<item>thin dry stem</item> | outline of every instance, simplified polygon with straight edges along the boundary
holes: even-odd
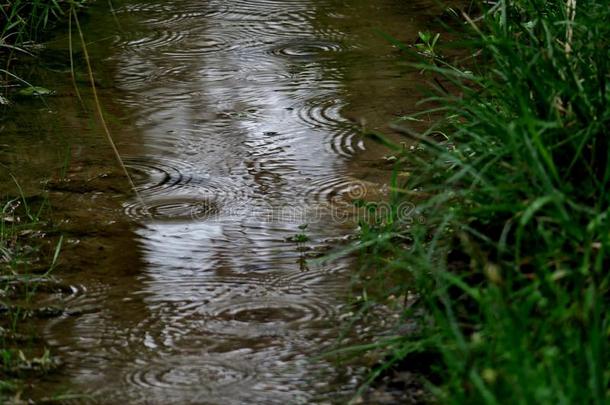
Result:
[[[145,212],[148,212],[144,201],[138,191],[122,159],[110,132],[103,114],[102,108],[98,97],[90,61],[86,44],[75,9],[72,9],[72,14],[74,18],[81,42],[86,63],[93,96],[98,116],[107,139],[114,153],[116,158],[136,196],[144,209]]]
[[[76,82],[74,66],[73,52],[72,29],[72,14],[71,12],[68,21],[68,29],[69,51],[70,68],[72,81],[78,100],[84,108],[84,103],[77,85]]]
[[[573,40],[573,24],[575,19],[576,9],[576,0],[567,0],[566,6],[567,10],[568,18],[568,22],[566,30],[566,35],[565,52],[568,56],[571,53],[572,49],[571,45]]]

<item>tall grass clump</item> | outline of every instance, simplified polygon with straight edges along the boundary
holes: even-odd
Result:
[[[382,224],[362,228],[362,260],[368,274],[373,270],[385,284],[385,297],[411,297],[403,312],[405,321],[418,319],[416,331],[402,332],[377,344],[387,350],[386,362],[373,372],[377,375],[387,368],[426,369],[431,393],[440,403],[479,404],[608,404],[610,375],[608,349],[610,333],[609,307],[610,257],[610,69],[610,8],[606,2],[587,0],[501,0],[484,8],[477,18],[464,15],[466,48],[473,56],[455,65],[428,51],[428,62],[416,65],[439,84],[436,94],[425,101],[430,108],[422,114],[404,118],[395,128],[418,141],[415,150],[399,151],[399,164],[393,185],[393,203],[417,202],[419,213],[426,217],[426,224],[408,224],[392,216]],[[445,117],[423,132],[417,132],[406,126],[433,114]],[[419,364],[423,359],[435,359],[432,364]]]
[[[0,6],[0,34],[3,44],[15,43],[20,44],[32,40],[36,40],[41,31],[48,27],[50,23],[59,18],[64,14],[64,10],[61,4],[65,1],[51,0],[16,0],[4,2]]]
[[[32,87],[29,83],[13,73],[13,61],[20,55],[26,54],[31,55],[31,44],[44,40],[53,26],[58,22],[68,17],[72,8],[78,8],[85,4],[87,0],[22,0],[4,1],[0,0],[0,74],[0,87],[9,87],[14,81]],[[7,104],[6,99],[0,97],[0,104]]]
[[[23,48],[27,43],[40,40],[40,36],[48,29],[52,26],[54,22],[64,17],[72,2],[68,2],[60,0],[17,0],[13,1],[5,1],[0,3],[0,57],[4,59],[2,68],[6,69],[12,55],[16,52],[21,53],[27,51]]]

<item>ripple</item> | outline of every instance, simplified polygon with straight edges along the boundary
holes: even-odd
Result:
[[[346,280],[340,276],[341,272],[348,269],[348,263],[344,262],[339,265],[335,264],[330,268],[318,266],[306,271],[287,271],[275,278],[270,285],[279,290],[304,294],[309,289],[315,286],[316,290],[320,293],[324,292],[332,296],[332,294],[342,290],[346,283]]]
[[[298,110],[298,116],[300,120],[312,128],[337,129],[342,129],[354,125],[341,115],[341,111],[345,106],[345,101],[335,97],[332,98],[321,97],[311,99],[304,103]]]
[[[243,37],[247,38],[251,37],[258,38],[263,41],[268,41],[272,38],[277,39],[278,37],[291,38],[302,36],[304,32],[310,31],[311,27],[311,21],[314,17],[311,10],[294,8],[289,9],[286,7],[278,8],[277,3],[270,5],[253,5],[248,3],[242,6],[236,4],[230,13],[223,16],[226,21],[230,22],[232,30],[239,33]]]
[[[156,193],[171,188],[175,188],[189,184],[192,180],[192,176],[185,174],[194,171],[194,166],[178,160],[162,159],[157,158],[151,159],[130,157],[124,159],[125,164],[131,173],[136,184],[139,192]]]
[[[347,131],[337,132],[333,134],[331,142],[327,144],[332,152],[341,157],[348,159],[352,158],[357,153],[365,150],[365,146],[364,141],[358,133],[346,130]]]
[[[281,70],[273,70],[253,69],[245,74],[245,80],[253,82],[267,84],[271,84],[284,81],[288,81],[292,80],[292,76],[286,72]]]
[[[192,83],[194,79],[207,83],[212,83],[238,79],[244,74],[234,67],[218,67],[208,66],[203,69],[194,70],[188,63],[176,65],[168,62],[162,58],[153,55],[145,56],[143,51],[141,55],[130,55],[129,62],[121,61],[117,62],[120,67],[120,74],[116,79],[121,88],[127,90],[138,90],[146,92],[150,92],[151,87],[155,86],[159,88],[148,99],[164,105],[170,99],[174,101],[189,100],[193,95]],[[175,87],[168,91],[168,87],[172,84],[189,85],[187,90],[177,91]],[[135,107],[142,108],[142,102],[140,100],[131,103]]]
[[[147,2],[127,4],[117,9],[116,13],[136,14],[140,15],[139,20],[146,25],[161,25],[163,26],[184,24],[190,20],[216,18],[218,18],[228,13],[230,9],[226,3],[222,2],[211,7],[207,7],[199,2],[179,1],[173,2]]]
[[[140,236],[146,241],[144,249],[154,282],[151,286],[155,294],[166,300],[189,301],[193,299],[212,300],[238,296],[264,296],[274,291],[265,284],[260,285],[255,279],[279,270],[286,271],[299,270],[302,266],[299,260],[301,255],[294,245],[285,241],[287,237],[295,234],[296,226],[284,227],[282,223],[272,222],[271,214],[256,207],[252,208],[249,201],[242,212],[228,211],[222,206],[218,216],[212,216],[213,220],[193,221],[186,226],[180,222],[175,226],[164,226],[161,233],[154,222],[139,231]],[[227,282],[215,281],[213,276],[217,272],[228,278]],[[180,293],[171,289],[166,291],[168,285],[179,286]],[[237,275],[240,279],[231,279]]]
[[[250,200],[251,190],[243,185],[243,181],[229,177],[215,176],[184,161],[158,158],[153,159],[143,158],[125,158],[125,163],[133,178],[139,192],[139,196],[123,204],[124,212],[134,220],[174,221],[179,222],[216,218],[216,214],[239,214],[246,206]]]
[[[298,116],[300,120],[310,127],[316,129],[322,129],[330,132],[330,140],[325,144],[330,152],[344,158],[350,158],[360,151],[364,151],[364,143],[362,139],[359,135],[359,128],[353,123],[342,116],[340,111],[344,108],[345,104],[342,100],[335,98],[315,98],[305,102],[302,106],[298,108]]]
[[[115,13],[124,13],[128,14],[143,13],[157,14],[167,13],[171,12],[172,8],[171,3],[161,2],[144,2],[140,3],[128,3],[122,6],[115,9]]]
[[[163,57],[170,57],[179,60],[185,60],[190,61],[194,58],[217,52],[229,50],[238,45],[234,41],[220,33],[210,36],[210,34],[199,34],[193,33],[188,36],[181,44],[180,46],[170,48],[170,49],[163,52]]]
[[[147,199],[143,201],[144,205],[142,203],[129,205],[126,209],[126,213],[132,218],[138,220],[149,219],[155,221],[190,221],[208,218],[218,212],[218,207],[215,202],[209,200],[178,196],[174,197],[170,197],[151,199]]]
[[[214,390],[253,379],[254,374],[252,370],[236,361],[234,357],[226,354],[202,354],[198,356],[171,357],[162,363],[148,363],[128,373],[126,377],[129,383],[144,389],[155,388],[177,391],[187,388],[195,388],[199,391]]]
[[[130,50],[137,50],[150,51],[151,49],[174,46],[185,38],[187,34],[183,32],[172,31],[166,30],[156,31],[143,33],[136,31],[130,33],[129,37],[136,37],[132,40],[128,40],[124,37],[121,38],[121,42],[117,44],[120,47]]]
[[[150,91],[151,85],[161,83],[165,86],[174,83],[183,83],[192,77],[192,73],[189,69],[188,65],[166,65],[165,62],[159,63],[151,58],[147,58],[143,56],[131,55],[129,61],[117,61],[121,73],[116,77],[117,86],[124,90]],[[174,93],[168,94],[163,94],[163,100],[167,101],[167,97],[174,100],[187,98],[174,90]],[[130,102],[135,107],[142,107],[141,100],[137,102]],[[131,94],[126,96],[125,101],[129,102],[129,97],[135,97]]]
[[[245,297],[214,303],[201,309],[203,313],[215,320],[232,321],[243,323],[247,329],[249,324],[260,323],[282,323],[294,326],[298,324],[306,324],[316,320],[331,320],[335,314],[334,308],[327,303],[320,301],[317,297],[309,296],[306,301],[303,296],[276,295],[272,297]]]
[[[273,55],[287,58],[294,61],[301,61],[306,62],[316,60],[318,60],[329,53],[338,52],[342,50],[341,46],[337,43],[325,41],[306,39],[297,39],[274,47],[270,49],[269,53]]]
[[[155,24],[182,24],[191,20],[203,20],[218,19],[228,14],[230,10],[229,6],[225,4],[219,5],[214,8],[212,8],[205,10],[201,10],[202,7],[200,3],[196,2],[189,2],[188,5],[194,9],[187,8],[185,9],[181,7],[179,12],[175,12],[176,10],[170,16],[164,15],[162,19],[155,19],[149,20],[150,23]]]
[[[306,200],[312,202],[319,204],[328,204],[334,206],[341,206],[347,208],[352,208],[354,200],[364,199],[379,194],[374,191],[379,187],[377,185],[351,178],[327,176],[315,179],[310,183],[305,195]]]
[[[205,68],[198,71],[197,74],[198,79],[207,82],[205,83],[225,81],[239,78],[242,73],[238,69],[227,67],[220,67],[206,66]]]
[[[311,287],[299,282],[294,275],[279,282],[281,274],[266,274],[246,273],[240,276],[236,275],[217,276],[194,271],[189,276],[184,270],[177,274],[166,269],[165,273],[148,286],[145,297],[154,292],[154,300],[146,304],[152,314],[129,331],[129,340],[133,345],[144,344],[160,353],[193,347],[194,341],[209,346],[211,342],[223,342],[226,337],[250,340],[262,337],[285,337],[296,332],[300,333],[320,322],[328,322],[337,315],[339,307],[329,302],[328,296],[335,296],[341,288],[339,284],[313,292]],[[320,273],[314,282],[310,277],[309,282],[320,283]]]

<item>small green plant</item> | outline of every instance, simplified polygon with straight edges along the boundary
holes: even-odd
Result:
[[[440,37],[440,33],[433,34],[429,32],[422,32],[418,32],[418,36],[421,41],[415,44],[415,48],[425,56],[433,59],[437,57],[436,48],[437,43]]]
[[[304,243],[310,240],[308,236],[305,232],[308,226],[308,224],[303,224],[298,226],[301,232],[297,234],[293,237],[293,241],[297,243]]]

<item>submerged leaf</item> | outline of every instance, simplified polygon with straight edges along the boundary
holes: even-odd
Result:
[[[51,95],[55,94],[55,91],[43,87],[37,86],[31,86],[22,89],[18,91],[18,94],[22,96],[28,97],[39,96]]]

